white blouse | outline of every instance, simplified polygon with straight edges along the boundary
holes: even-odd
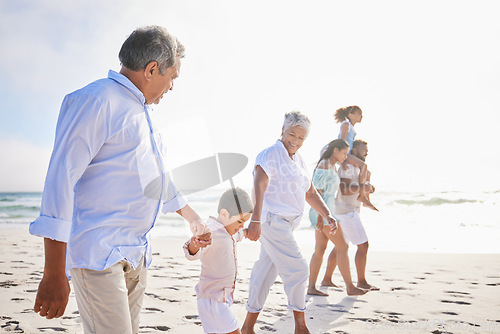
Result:
[[[256,159],[255,166],[260,166],[268,176],[269,180],[264,196],[263,205],[261,215],[261,220],[265,222],[268,212],[284,217],[291,217],[302,216],[304,208],[306,193],[311,186],[311,180],[306,168],[303,158],[297,153],[291,158],[283,143],[279,139],[275,144],[260,152]]]

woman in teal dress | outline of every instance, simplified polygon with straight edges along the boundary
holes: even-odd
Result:
[[[323,259],[324,254],[329,240],[333,242],[337,251],[338,266],[345,282],[348,295],[362,295],[369,291],[355,286],[352,282],[348,253],[348,245],[344,238],[340,224],[338,224],[338,232],[332,235],[329,226],[324,224],[322,217],[317,212],[311,208],[309,215],[312,224],[315,228],[315,236],[316,240],[315,251],[312,256],[310,266],[309,284],[307,293],[311,295],[318,295],[325,296],[329,295],[316,289],[316,282]],[[339,186],[340,180],[335,167],[337,163],[341,164],[346,158],[349,151],[349,145],[344,139],[337,139],[330,142],[325,150],[322,154],[313,174],[313,184],[324,200],[331,212],[333,213],[335,208],[335,200]]]

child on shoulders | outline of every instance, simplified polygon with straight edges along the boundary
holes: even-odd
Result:
[[[341,124],[338,138],[347,141],[351,150],[356,136],[356,132],[354,129],[355,124],[362,122],[363,114],[361,108],[358,106],[349,106],[347,107],[337,109],[334,115],[336,121]],[[363,185],[369,182],[370,173],[367,168],[367,166],[364,162],[353,155],[349,154],[344,164],[348,163],[360,169],[358,184]],[[369,192],[365,191],[363,186],[360,189],[358,200],[363,203],[364,206],[377,211],[379,210],[371,203],[369,196]]]
[[[249,220],[253,211],[253,204],[248,193],[239,188],[233,188],[224,192],[219,201],[218,210],[219,214],[217,218],[210,217],[207,222],[211,235],[211,244],[207,245],[200,242],[200,238],[192,237],[183,247],[188,260],[201,260],[200,282],[195,287],[199,315],[205,333],[220,333],[237,334],[241,333],[236,319],[230,308],[232,304],[237,274],[236,242],[243,240],[246,236],[248,230],[243,228],[245,222]]]

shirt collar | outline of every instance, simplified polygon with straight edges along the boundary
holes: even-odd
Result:
[[[225,226],[214,217],[210,216],[208,220],[207,221],[207,225],[211,231],[211,232],[220,231],[227,235],[231,237],[231,234],[226,230]]]
[[[295,161],[296,154],[294,154],[290,159],[290,156],[283,142],[279,139],[276,142],[276,144],[285,156],[290,160]]]
[[[113,80],[126,88],[134,94],[141,103],[143,106],[145,103],[145,98],[143,94],[128,78],[121,74],[112,70],[109,70],[108,74],[108,78],[112,80]]]
[[[207,226],[211,229],[209,230],[216,231],[214,230],[224,229],[225,231],[224,225],[217,221],[215,217],[210,216],[208,220],[207,221]]]

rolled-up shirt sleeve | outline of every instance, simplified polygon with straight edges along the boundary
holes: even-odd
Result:
[[[188,203],[186,199],[182,195],[180,191],[179,192],[170,178],[167,172],[167,183],[166,194],[163,201],[162,206],[162,212],[166,214],[166,213],[171,212],[175,212],[185,207]]]
[[[63,242],[69,241],[72,226],[75,197],[75,191],[79,180],[94,157],[105,142],[110,130],[106,109],[99,99],[91,95],[78,95],[68,94],[62,104],[57,125],[54,147],[47,172],[41,206],[40,216],[30,224],[29,230],[31,234],[52,239]]]

